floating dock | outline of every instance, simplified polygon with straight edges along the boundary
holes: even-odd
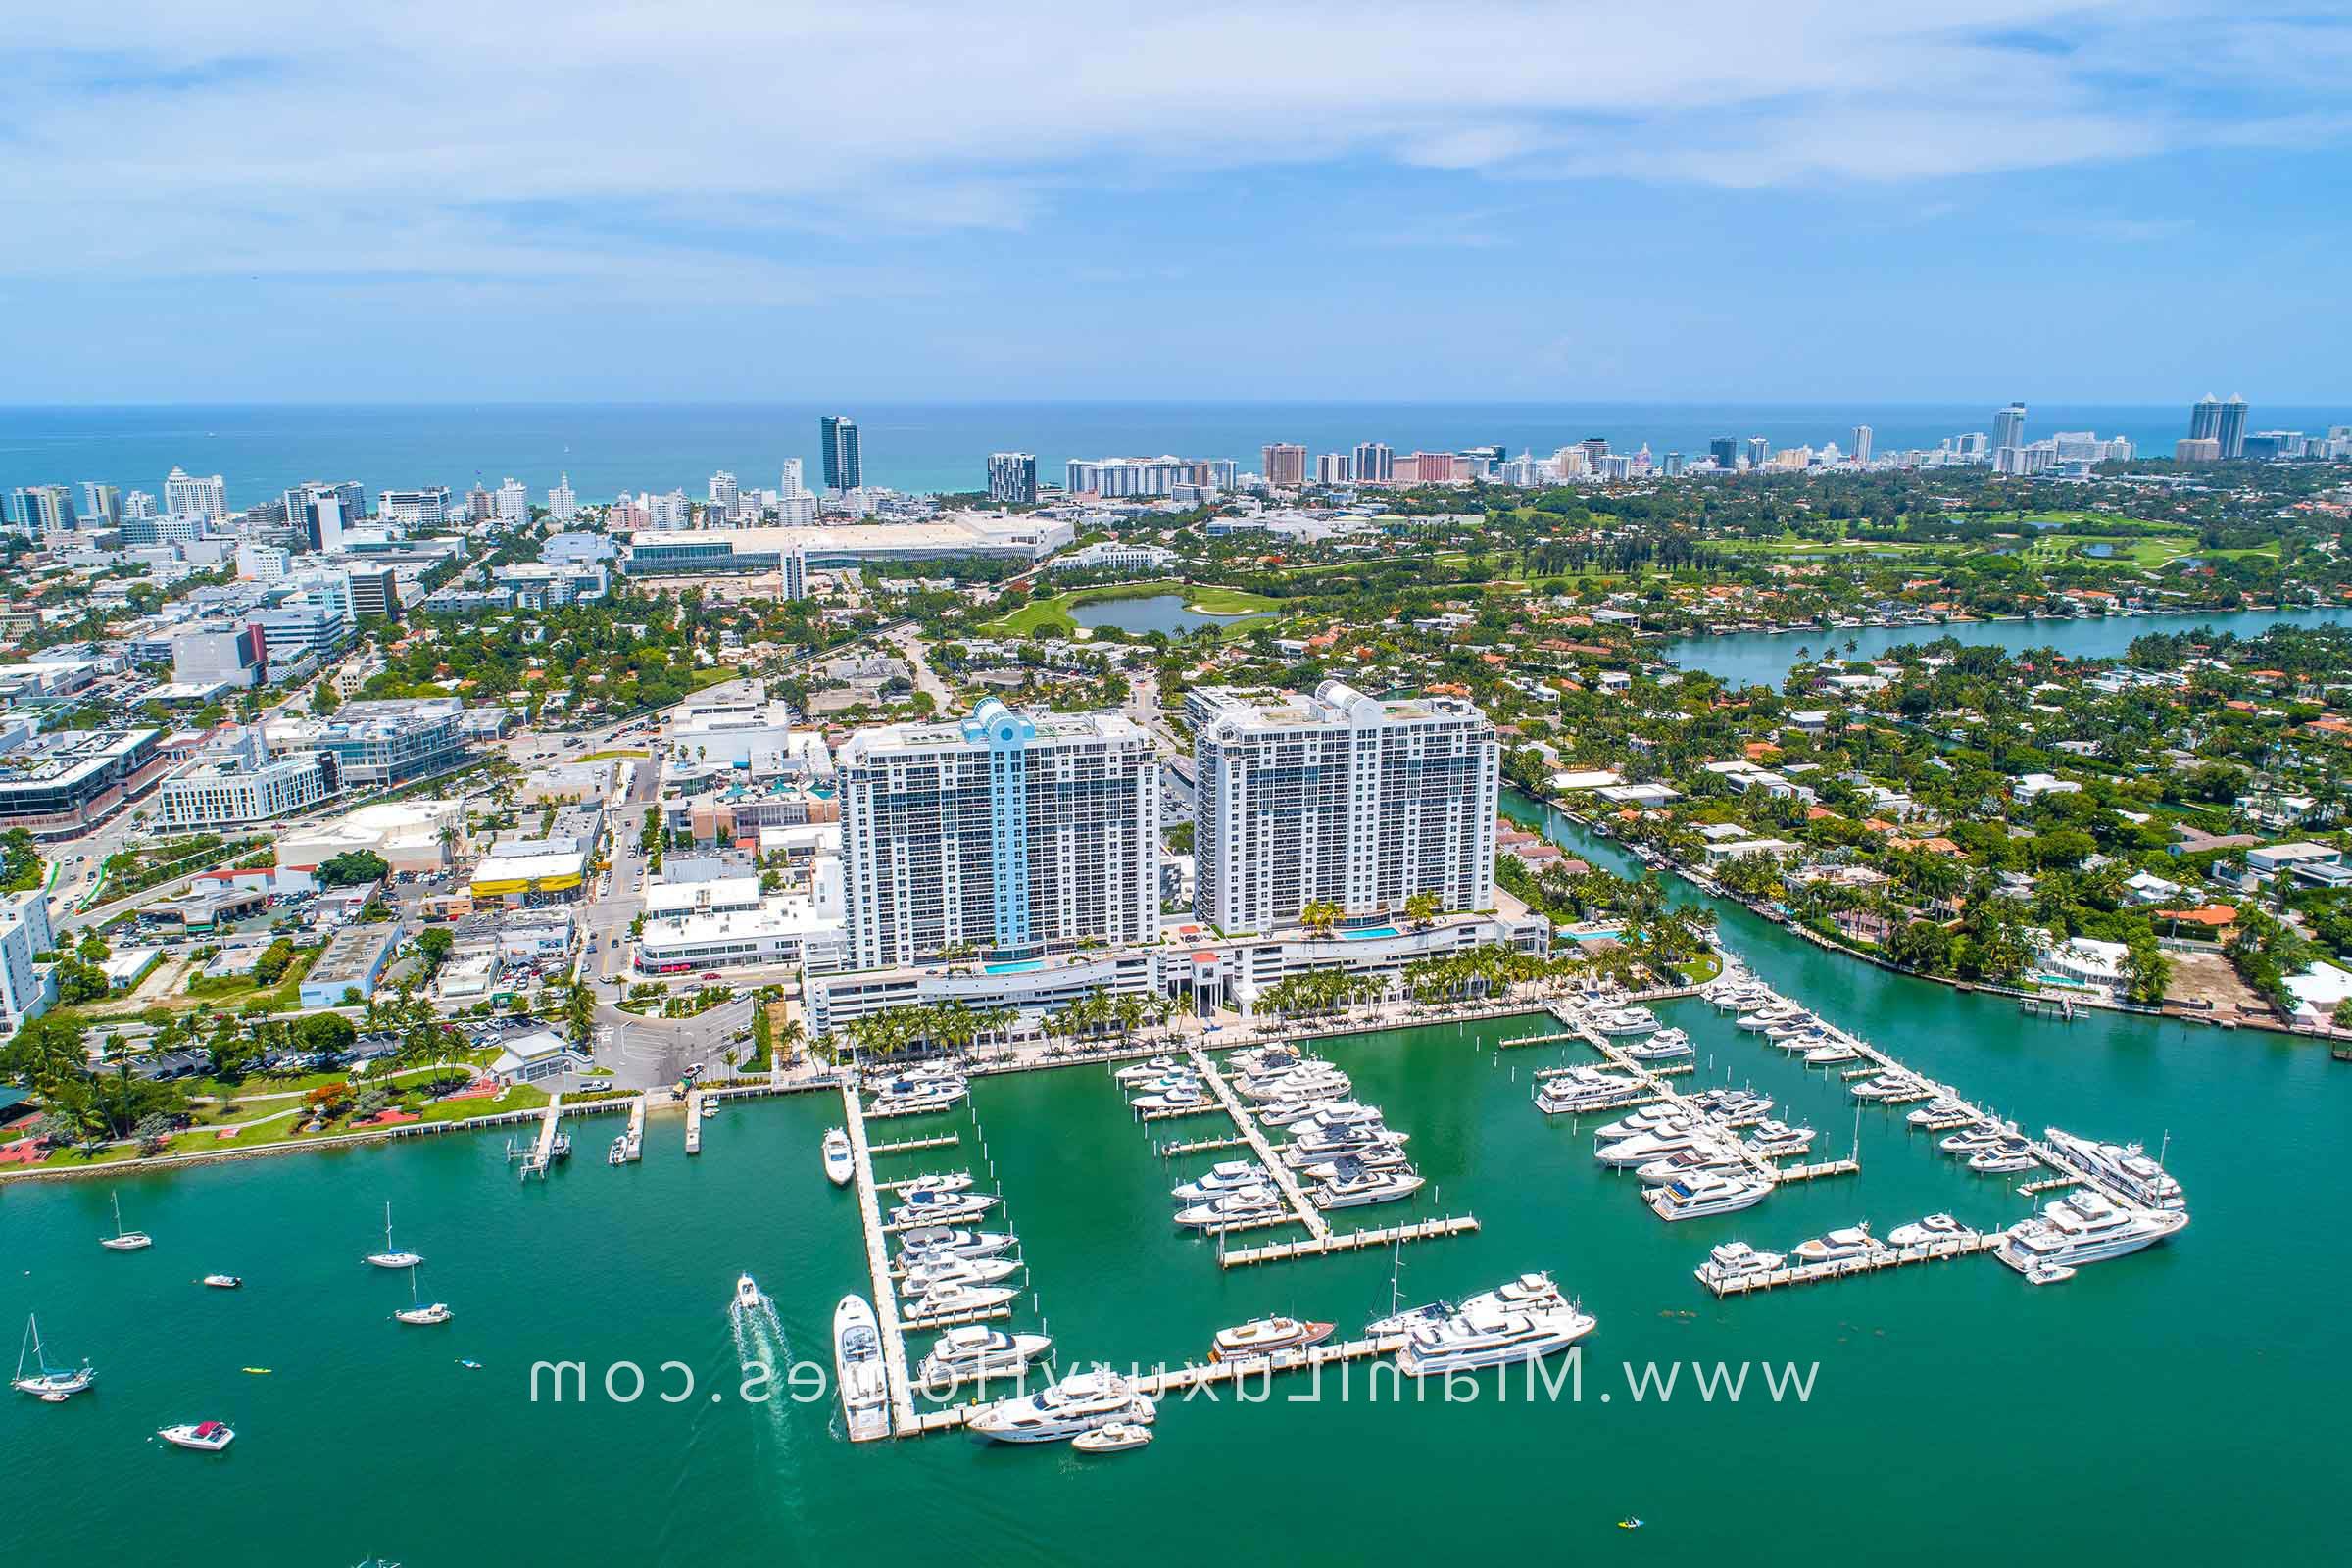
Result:
[[[519,1172],[521,1178],[526,1179],[532,1176],[546,1177],[550,1168],[561,1116],[562,1095],[553,1094],[544,1108],[533,1148],[523,1160]]]
[[[1228,1269],[1296,1258],[1320,1256],[1474,1232],[1481,1227],[1474,1215],[1462,1215],[1360,1231],[1329,1234],[1310,1240],[1220,1250],[1220,1266]]]
[[[1237,1134],[1182,1142],[1164,1143],[1155,1146],[1157,1153],[1163,1158],[1193,1153],[1248,1147],[1250,1142],[1246,1137]]]
[[[861,1433],[852,1430],[852,1442],[869,1441],[890,1435],[891,1429],[906,1430],[916,1418],[904,1336],[889,1268],[888,1250],[874,1179],[861,1098],[855,1080],[845,1079],[841,1087],[844,1100],[845,1127],[849,1135],[871,1287],[871,1298],[883,1344],[887,1389],[893,1419],[887,1428]]]
[[[950,1133],[942,1136],[912,1139],[870,1146],[869,1154],[876,1156],[955,1147],[960,1143],[959,1133]]]
[[[1881,1271],[1915,1264],[1968,1256],[1997,1249],[2006,1236],[2004,1232],[1972,1232],[1949,1240],[1886,1250],[1864,1256],[1782,1268],[1766,1273],[1718,1281],[1700,1280],[1718,1298]]]

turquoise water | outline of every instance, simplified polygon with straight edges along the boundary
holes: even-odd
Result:
[[[2308,625],[2352,623],[2352,606],[2316,609],[2197,614],[1968,622],[1946,626],[1839,628],[1814,632],[1755,633],[1678,639],[1665,645],[1669,658],[1685,667],[1701,669],[1735,684],[1779,685],[1802,648],[1817,655],[1832,652],[1848,659],[1869,659],[1905,644],[1926,644],[1947,636],[1964,644],[1997,646],[2014,652],[2047,647],[2077,659],[2120,656],[2135,638],[2155,633],[2175,633],[2200,625],[2249,638],[2279,622]]]
[[[2333,1234],[2351,1073],[2303,1042],[2102,1016],[2069,1026],[2024,1019],[2011,1004],[1879,973],[1732,909],[1725,932],[1775,984],[2021,1121],[2171,1144],[2196,1218],[2178,1241],[2038,1292],[1983,1258],[1717,1303],[1689,1277],[1707,1247],[1735,1236],[1776,1248],[1865,1217],[1882,1229],[1937,1209],[1987,1224],[2020,1216],[2026,1200],[1936,1154],[1890,1111],[1856,1112],[1837,1076],[1807,1071],[1696,1002],[1661,1008],[1698,1047],[1696,1082],[1755,1082],[1836,1154],[1857,1141],[1863,1173],[1784,1191],[1744,1215],[1665,1227],[1590,1155],[1590,1127],[1541,1117],[1529,1103],[1533,1068],[1575,1058],[1562,1047],[1494,1053],[1526,1022],[1453,1023],[1335,1043],[1328,1052],[1402,1130],[1430,1185],[1415,1202],[1350,1214],[1349,1224],[1474,1211],[1478,1234],[1402,1249],[1221,1272],[1212,1247],[1172,1229],[1168,1189],[1229,1153],[1162,1161],[1152,1142],[1217,1131],[1214,1119],[1139,1126],[1099,1065],[977,1082],[967,1110],[886,1125],[892,1139],[956,1130],[963,1145],[887,1160],[885,1179],[968,1164],[1004,1193],[1031,1267],[1018,1326],[1044,1325],[1071,1358],[1185,1359],[1218,1327],[1270,1311],[1359,1325],[1400,1294],[1415,1302],[1548,1266],[1595,1316],[1581,1403],[1500,1400],[1408,1404],[1277,1383],[1265,1405],[1169,1401],[1150,1450],[1101,1461],[942,1438],[850,1448],[833,1405],[745,1402],[727,1298],[746,1268],[776,1301],[775,1348],[825,1359],[833,1302],[864,1282],[854,1198],[823,1181],[817,1142],[840,1108],[825,1095],[739,1105],[706,1127],[705,1153],[686,1159],[677,1118],[656,1120],[638,1167],[583,1161],[520,1186],[495,1134],[0,1193],[0,1324],[38,1307],[54,1355],[97,1358],[100,1389],[65,1406],[0,1402],[16,1557],[30,1563],[228,1556],[242,1564],[611,1562],[729,1566],[956,1557],[978,1564],[1248,1560],[1324,1564],[1638,1552],[1658,1560],[1817,1564],[1827,1553],[1979,1565],[1990,1555],[2174,1564],[2332,1558],[2338,1542],[2336,1423],[2352,1398],[2333,1309],[2352,1278]],[[1621,1362],[1819,1361],[1811,1402],[1632,1398]],[[531,1403],[531,1360],[638,1361],[682,1402]],[[403,1282],[363,1266],[388,1198],[455,1324],[427,1331],[391,1323]],[[239,1426],[238,1446],[218,1459],[157,1447],[154,1426],[211,1416]],[[102,1252],[114,1190],[151,1251]],[[242,1294],[194,1287],[213,1268],[245,1275]],[[1613,845],[1570,839],[1579,855],[1622,864]]]

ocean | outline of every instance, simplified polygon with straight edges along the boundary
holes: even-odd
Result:
[[[565,472],[582,500],[675,487],[701,498],[713,471],[731,470],[745,487],[775,486],[783,459],[802,457],[809,485],[820,485],[816,420],[829,412],[858,419],[866,481],[909,492],[983,489],[989,452],[1034,452],[1044,480],[1057,480],[1067,459],[1165,453],[1233,460],[1253,470],[1267,442],[1298,442],[1315,454],[1381,439],[1400,453],[1492,444],[1543,454],[1597,434],[1618,450],[1702,455],[1712,437],[1763,435],[1774,448],[1834,442],[1847,449],[1856,423],[1872,424],[1878,451],[1933,446],[1945,436],[1990,429],[1992,408],[1976,405],[1216,403],[1131,402],[891,405],[572,405],[0,407],[0,491],[33,483],[102,481],[158,494],[171,468],[224,476],[231,507],[254,505],[305,480],[357,480],[367,491],[441,483],[458,490],[518,477],[538,500]],[[2186,430],[2186,402],[2170,406],[2034,407],[2028,435],[2082,429],[2129,436],[2143,451],[2167,451]],[[2256,407],[2250,428],[2320,429],[2352,417],[2352,411]]]

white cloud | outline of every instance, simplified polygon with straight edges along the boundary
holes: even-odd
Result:
[[[2019,0],[1949,0],[1932,11],[1843,0],[1765,7],[1724,0],[1667,6],[1483,0],[1424,7],[1317,1],[1196,7],[1013,0],[995,5],[580,5],[443,0],[335,11],[272,0],[233,4],[21,0],[12,7],[11,124],[0,132],[0,207],[16,233],[69,234],[76,244],[7,247],[0,272],[33,277],[62,268],[142,276],[220,271],[625,279],[633,267],[687,268],[775,298],[842,283],[794,260],[795,235],[834,243],[1021,227],[1091,190],[1132,191],[1203,171],[1281,170],[1336,160],[1513,176],[1663,179],[1740,187],[1911,181],[2346,132],[2332,96],[2352,56],[2352,31],[2331,23],[2244,18],[2222,4],[2055,6]]]

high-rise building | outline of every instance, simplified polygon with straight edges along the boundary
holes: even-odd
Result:
[[[495,514],[500,524],[512,526],[526,525],[530,519],[530,512],[526,488],[521,481],[508,475],[495,495]]]
[[[1601,460],[1609,454],[1608,440],[1601,436],[1590,436],[1580,443],[1587,456],[1588,464],[1592,470],[1597,471],[1601,468]]]
[[[1739,466],[1740,444],[1738,438],[1728,437],[1712,438],[1709,443],[1709,454],[1717,467],[1726,471],[1734,470]]]
[[[1351,459],[1348,453],[1330,452],[1319,456],[1316,460],[1315,476],[1318,483],[1327,485],[1349,483],[1353,477]]]
[[[1853,426],[1852,439],[1852,455],[1857,464],[1868,465],[1871,461],[1874,448],[1874,429],[1865,424]]]
[[[1087,495],[1106,500],[1169,495],[1184,485],[1228,492],[1234,488],[1236,466],[1231,459],[1193,460],[1167,455],[1156,458],[1109,457],[1098,460],[1068,460],[1065,468],[1065,488],[1073,495]]]
[[[1758,435],[1747,438],[1746,445],[1746,456],[1750,469],[1762,469],[1770,458],[1770,446],[1767,437]]]
[[[164,488],[164,512],[171,515],[199,515],[213,521],[224,521],[229,514],[226,503],[224,477],[218,474],[205,477],[192,476],[175,466],[167,477]]]
[[[807,553],[805,547],[795,544],[780,552],[780,597],[788,602],[807,598],[808,593]]]
[[[31,533],[73,531],[77,527],[78,517],[70,490],[61,483],[20,487],[16,493],[18,516],[22,526]]]
[[[451,520],[454,509],[451,491],[445,484],[415,489],[389,489],[379,492],[378,511],[380,518],[388,524],[409,527],[438,527]]]
[[[1679,477],[1685,473],[1685,458],[1681,452],[1668,452],[1663,462],[1662,470],[1665,477]]]
[[[120,524],[122,519],[122,500],[119,488],[113,484],[96,481],[84,481],[82,488],[83,499],[82,512],[91,521],[94,526],[105,527]]]
[[[151,493],[133,490],[124,499],[122,520],[156,519],[160,514],[155,498]]]
[[[1500,749],[1493,726],[1477,707],[1454,698],[1379,701],[1337,681],[1326,681],[1311,695],[1200,687],[1187,696],[1187,715],[1196,736],[1196,914],[1224,933],[1266,932],[1297,923],[1304,906],[1328,901],[1348,916],[1401,916],[1407,900],[1426,892],[1446,910],[1485,909],[1493,905]]]
[[[861,487],[863,482],[858,427],[854,419],[843,416],[825,416],[820,418],[820,439],[824,484],[827,491],[838,492]]]
[[[1307,452],[1304,446],[1291,443],[1273,443],[1262,447],[1262,471],[1269,485],[1276,488],[1298,488],[1305,483]]]
[[[343,548],[345,530],[366,522],[365,493],[357,482],[327,483],[313,481],[287,490],[282,498],[288,525],[305,539],[312,550],[332,555]]]
[[[2194,441],[2209,439],[2219,441],[2222,413],[2222,404],[2219,398],[2210,393],[2192,405],[2190,413],[2188,439]]]
[[[867,968],[933,960],[952,946],[968,945],[1004,955],[1035,955],[1098,943],[1115,946],[1158,938],[1158,763],[1151,736],[1121,712],[1062,713],[1017,711],[988,698],[961,721],[882,726],[854,734],[838,751],[839,794],[851,967]]]
[[[396,622],[400,619],[401,606],[396,572],[392,568],[371,566],[346,570],[343,574],[349,586],[351,613],[358,618],[377,617]]]
[[[1353,475],[1359,483],[1386,483],[1394,480],[1394,452],[1388,444],[1376,441],[1360,443],[1353,449],[1351,465]]]
[[[1991,446],[1996,455],[2003,448],[2021,448],[2025,445],[2026,406],[2021,402],[2014,402],[1995,413]]]
[[[2216,437],[2220,444],[2222,458],[2226,460],[2243,457],[2249,406],[2242,397],[2234,395],[2220,404]]]
[[[731,517],[736,511],[740,490],[736,477],[732,472],[721,470],[711,475],[707,484],[707,499],[712,511],[722,517]]]
[[[1037,459],[1033,453],[998,452],[989,455],[987,470],[988,493],[992,500],[1004,505],[1033,505],[1037,499]]]
[[[2187,437],[2176,442],[2174,458],[2177,463],[2185,464],[2218,462],[2221,457],[2221,444],[2215,436]]]
[[[779,494],[787,498],[806,494],[803,460],[797,456],[782,460]]]
[[[576,518],[578,510],[576,497],[568,483],[568,476],[566,471],[561,475],[557,486],[550,490],[548,504],[551,520],[560,525],[567,525]]]
[[[1576,478],[1591,472],[1592,463],[1586,450],[1581,444],[1559,448],[1551,461],[1555,478],[1564,481]]]

